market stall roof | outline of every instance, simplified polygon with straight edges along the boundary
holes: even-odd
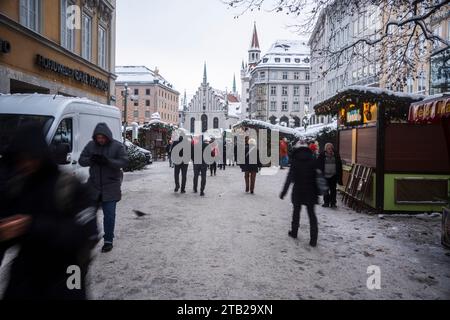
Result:
[[[347,104],[349,102],[380,102],[385,106],[390,108],[393,107],[400,111],[401,110],[407,110],[411,104],[411,103],[423,100],[425,97],[424,95],[412,94],[400,92],[395,92],[390,90],[379,88],[363,86],[350,86],[341,90],[334,96],[316,105],[314,108],[317,115],[322,115],[337,114],[340,106]]]
[[[252,120],[246,119],[239,122],[233,126],[233,129],[245,127],[257,129],[263,129],[274,130],[279,131],[282,136],[286,136],[290,137],[294,139],[298,139],[313,138],[318,135],[320,131],[327,128],[332,129],[337,129],[337,121],[327,124],[321,124],[310,126],[305,130],[304,128],[292,128],[286,127],[279,125],[274,125],[270,123],[258,120]]]
[[[408,121],[411,123],[432,123],[437,122],[442,119],[450,117],[450,92],[442,94],[429,97],[419,102],[411,104],[409,112]]]

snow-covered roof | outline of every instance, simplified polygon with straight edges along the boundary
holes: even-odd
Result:
[[[115,72],[117,76],[116,83],[119,84],[126,84],[124,83],[133,84],[154,84],[156,80],[156,82],[173,90],[172,84],[163,77],[148,68],[144,66],[116,66]]]
[[[242,113],[242,110],[241,103],[239,102],[232,103],[234,102],[228,104],[228,116],[233,117],[239,118]]]
[[[407,93],[403,92],[392,91],[387,89],[375,87],[362,86],[358,86],[356,85],[354,86],[350,86],[345,88],[338,91],[338,93],[342,93],[346,91],[352,90],[353,91],[359,91],[363,93],[370,93],[378,95],[382,95],[383,94],[400,98],[409,98],[415,100],[421,100],[425,98],[426,96],[424,95]]]
[[[307,44],[305,40],[296,41],[290,40],[279,40],[274,43],[269,51],[265,54],[260,62],[257,67],[310,67],[310,49]]]

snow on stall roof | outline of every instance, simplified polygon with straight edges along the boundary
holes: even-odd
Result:
[[[271,130],[275,130],[287,135],[291,135],[297,138],[301,139],[314,137],[322,130],[326,128],[337,129],[337,120],[329,124],[321,124],[308,127],[306,131],[302,128],[292,128],[286,127],[279,125],[274,125],[270,123],[264,121],[256,120],[245,119],[236,124],[233,128],[241,126],[254,126]]]
[[[350,86],[342,89],[337,92],[340,93],[345,92],[351,90],[355,91],[359,91],[363,93],[370,93],[374,94],[379,95],[383,94],[393,96],[400,98],[409,98],[413,100],[423,100],[426,96],[424,95],[401,92],[392,91],[387,89],[376,87],[360,86],[354,85],[356,86]]]

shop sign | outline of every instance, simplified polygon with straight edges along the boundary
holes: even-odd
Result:
[[[71,78],[76,81],[84,84],[96,89],[106,92],[109,90],[109,83],[101,79],[91,75],[83,71],[70,68],[55,61],[44,57],[40,55],[37,55],[36,64],[42,68],[53,72],[66,77]]]
[[[361,108],[357,107],[353,104],[351,105],[350,105],[346,112],[346,125],[351,126],[355,125],[359,125],[363,123],[363,118],[361,110]]]

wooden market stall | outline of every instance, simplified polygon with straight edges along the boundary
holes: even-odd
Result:
[[[170,139],[171,139],[172,133],[177,128],[172,125],[159,120],[153,120],[146,124],[138,127],[138,139],[139,145],[143,148],[151,151],[153,155],[154,160],[156,161],[160,160],[165,161],[167,156],[166,147]],[[130,135],[131,137],[131,130],[129,134],[127,131],[127,136]]]
[[[338,115],[338,149],[345,165],[343,199],[350,206],[359,209],[363,206],[375,209],[378,213],[421,212],[431,212],[440,211],[449,191],[450,167],[450,156],[446,149],[446,138],[442,127],[412,124],[408,122],[409,109],[412,103],[423,101],[424,96],[399,93],[377,88],[353,86],[339,92],[333,97],[317,105],[315,109],[317,115]]]

